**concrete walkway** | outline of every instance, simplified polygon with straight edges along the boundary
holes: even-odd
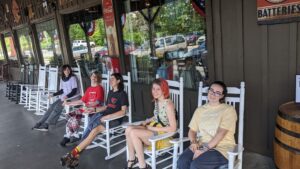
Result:
[[[33,131],[31,128],[40,117],[24,109],[23,105],[17,105],[14,103],[9,101],[5,96],[5,85],[2,81],[0,84],[0,139],[0,169],[58,169],[62,168],[59,163],[59,157],[71,150],[72,147],[67,148],[63,148],[58,145],[63,136],[65,127],[64,122],[60,122],[55,126],[51,126],[48,132]],[[106,153],[104,149],[100,148],[96,148],[94,149],[85,151],[81,156],[79,169],[122,169],[126,163],[125,153],[111,160],[105,161],[104,158]],[[272,159],[258,154],[246,152],[244,155],[244,165],[243,169],[275,169]]]

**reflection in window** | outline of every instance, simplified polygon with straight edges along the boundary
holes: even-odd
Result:
[[[56,25],[54,20],[49,20],[51,21],[44,22],[36,25],[37,31],[43,58],[46,65],[51,64],[49,65],[61,66],[62,64],[62,53],[60,45],[60,42]]]
[[[0,45],[0,61],[4,61],[5,60],[3,50],[1,44]]]
[[[15,63],[16,66],[17,64],[17,60],[18,60],[15,47],[12,36],[10,33],[8,33],[4,35],[5,43],[7,51],[9,62],[10,63]]]
[[[109,67],[106,63],[108,59],[107,58],[108,52],[106,40],[106,36],[104,27],[104,23],[102,18],[85,23],[80,23],[70,25],[69,30],[69,34],[72,47],[73,58],[79,61],[79,63],[85,64],[88,69],[87,71],[95,70],[96,69],[101,72],[105,73]],[[84,25],[88,31],[85,36]],[[90,27],[95,27],[93,28],[87,29]]]
[[[199,81],[203,81],[207,80],[207,66],[205,57],[207,53],[205,44],[205,25],[204,18],[197,13],[192,6],[191,3],[187,3],[186,0],[173,0],[161,4],[161,6],[156,6],[149,9],[138,9],[138,11],[126,11],[126,21],[123,30],[123,37],[125,44],[128,43],[133,44],[134,48],[130,53],[130,64],[133,77],[133,81],[137,82],[150,83],[154,78],[156,74],[166,79],[175,80],[179,80],[179,77],[183,77],[185,82],[185,87],[190,88],[196,88]],[[125,3],[125,9],[128,10],[137,8],[137,6],[130,6],[130,3]]]
[[[35,63],[34,58],[34,54],[32,46],[32,42],[28,28],[22,28],[24,29],[17,30],[17,34],[19,39],[20,48],[21,52],[21,55],[23,59],[25,64],[33,64]]]

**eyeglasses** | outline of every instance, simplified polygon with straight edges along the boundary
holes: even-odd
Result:
[[[221,97],[223,94],[221,92],[217,91],[215,92],[211,87],[208,91],[208,93],[214,96]]]

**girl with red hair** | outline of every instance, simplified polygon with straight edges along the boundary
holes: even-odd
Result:
[[[135,164],[139,162],[139,169],[146,169],[151,168],[145,163],[144,154],[144,146],[151,150],[151,144],[148,139],[153,136],[170,132],[175,132],[177,128],[176,120],[175,109],[173,102],[169,98],[169,88],[168,84],[166,80],[159,78],[161,79],[155,79],[152,83],[152,95],[154,103],[154,116],[142,122],[140,126],[127,126],[125,134],[126,134],[126,138],[128,149],[128,158],[127,165],[124,169],[132,169]],[[160,149],[169,146],[169,140],[160,140],[156,145],[156,149]]]

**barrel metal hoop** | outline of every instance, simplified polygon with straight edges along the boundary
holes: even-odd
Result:
[[[300,139],[300,133],[297,133],[286,129],[282,127],[278,124],[276,124],[276,128],[286,134]]]
[[[278,114],[280,117],[289,121],[300,123],[300,118],[296,118],[291,116],[289,116],[279,111]]]
[[[276,143],[285,149],[298,155],[300,155],[300,150],[289,146],[283,143],[275,137],[274,140]]]

